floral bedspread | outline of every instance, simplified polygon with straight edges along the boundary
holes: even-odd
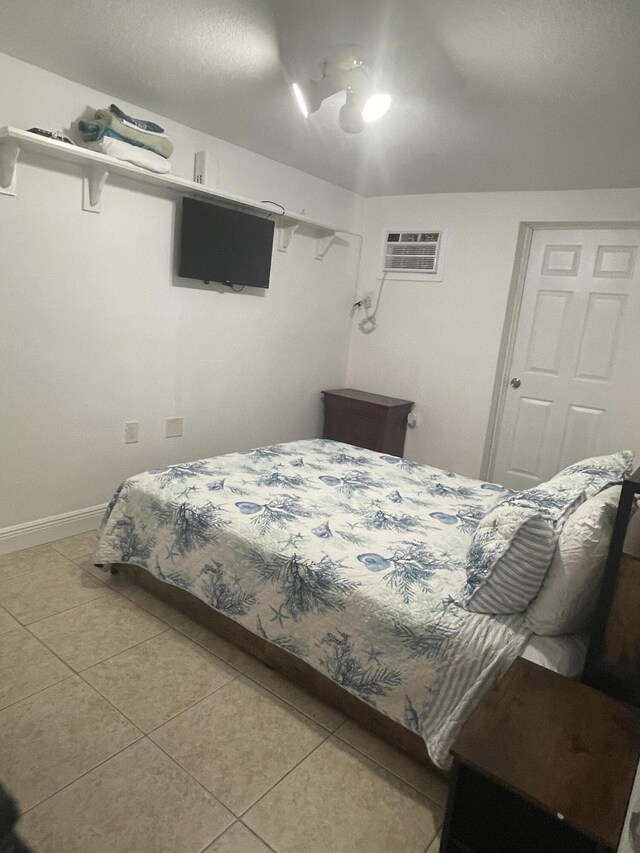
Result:
[[[262,637],[297,656],[392,719],[423,735],[432,761],[447,767],[449,745],[476,700],[516,657],[530,635],[521,616],[487,616],[468,612],[455,604],[466,579],[465,562],[472,535],[483,515],[509,492],[504,488],[397,458],[326,440],[305,440],[176,465],[131,477],[118,489],[106,512],[95,563],[130,563],[141,566],[161,580],[183,588]]]

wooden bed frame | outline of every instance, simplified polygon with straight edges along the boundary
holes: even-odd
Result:
[[[582,681],[602,691],[640,706],[640,559],[623,555],[623,548],[634,499],[640,492],[640,467],[623,486]],[[111,568],[112,572],[122,571],[136,583],[171,605],[280,673],[394,746],[433,768],[443,776],[448,775],[429,760],[424,740],[419,735],[387,717],[334,682],[300,659],[276,646],[224,615],[183,589],[164,583],[141,567],[119,564]]]
[[[583,682],[615,698],[636,706],[640,706],[640,558],[623,552],[633,506],[640,492],[640,467],[623,484],[590,641],[582,678]]]

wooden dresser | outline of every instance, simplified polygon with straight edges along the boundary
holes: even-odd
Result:
[[[407,417],[413,406],[413,402],[348,388],[323,391],[324,399],[324,426],[323,437],[395,456],[403,456],[407,423]]]

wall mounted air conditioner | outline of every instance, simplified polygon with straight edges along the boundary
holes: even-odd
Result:
[[[383,236],[383,260],[382,269],[385,279],[429,281],[441,281],[443,272],[445,232],[441,229],[423,229],[416,230],[385,229]]]

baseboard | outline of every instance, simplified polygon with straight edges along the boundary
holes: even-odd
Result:
[[[96,506],[90,507],[13,526],[0,529],[0,555],[43,544],[96,529],[99,522],[106,508],[106,503]]]

